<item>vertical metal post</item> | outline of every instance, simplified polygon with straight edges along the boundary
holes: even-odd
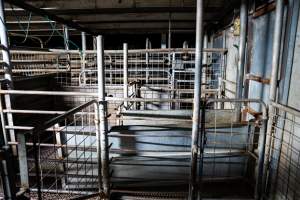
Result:
[[[124,98],[128,98],[128,45],[129,44],[125,43],[123,45],[123,96]],[[129,108],[128,107],[128,103],[125,99],[124,104],[125,109]]]
[[[169,19],[168,34],[168,47],[170,50],[172,41],[171,39],[172,35],[171,30],[171,13],[169,13]]]
[[[241,0],[240,11],[240,32],[239,51],[239,56],[237,74],[237,81],[236,98],[240,99],[243,98],[244,77],[245,65],[246,45],[247,39],[247,35],[248,15],[248,0]],[[236,108],[235,106],[236,112],[236,121],[240,121],[241,119],[241,105],[240,103],[236,103]]]
[[[267,132],[267,116],[265,111],[264,110],[264,115],[262,120],[262,124],[260,130],[260,135],[258,149],[258,160],[257,173],[255,191],[255,198],[256,200],[260,200],[262,198],[264,190],[264,173],[265,155],[265,151]]]
[[[0,174],[2,179],[3,189],[5,199],[9,200],[13,200],[16,199],[16,190],[14,176],[13,168],[12,157],[10,154],[9,146],[5,145],[0,148],[0,155],[1,159],[0,168]]]
[[[278,77],[278,73],[280,66],[280,55],[281,47],[282,27],[283,21],[284,5],[284,1],[282,0],[277,0],[276,3],[276,11],[275,26],[273,44],[272,66],[271,80],[270,85],[270,91],[269,100],[272,101],[276,101],[277,88],[278,84],[277,85]]]
[[[93,36],[93,50],[97,50],[97,37]]]
[[[204,69],[203,71],[202,69],[202,74],[203,72],[201,79],[202,83],[204,83],[203,87],[202,85],[202,90],[205,90],[206,89],[207,77],[207,73],[206,73],[208,69],[207,64],[208,66],[208,54],[207,52],[203,52],[202,64],[205,66]],[[205,32],[203,42],[203,48],[208,48],[208,36],[207,32]],[[205,97],[205,94],[202,94],[202,97]]]
[[[86,33],[85,32],[81,32],[81,36],[82,46],[82,51],[85,52],[87,48],[86,47]]]
[[[97,104],[94,106],[95,112],[95,124],[96,134],[96,138],[97,144],[96,142],[97,150],[97,159],[98,165],[97,163],[98,169],[98,180],[99,184],[98,186],[99,188],[99,192],[102,192],[103,188],[102,171],[101,152],[101,134],[100,130],[101,130],[100,126],[100,122],[99,115],[100,117],[99,108],[99,104]]]
[[[186,39],[183,43],[183,48],[186,49],[184,48],[189,48],[188,40],[187,42]]]
[[[4,77],[7,82],[8,80],[8,86],[11,87],[12,87],[12,68],[10,57],[9,49],[7,31],[6,26],[5,22],[6,23],[4,12],[4,4],[3,0],[1,0],[0,5],[0,16],[1,20],[0,25],[0,34],[1,44],[3,48],[2,49],[3,64],[4,70]]]
[[[146,84],[148,84],[149,78],[149,52],[146,52]],[[150,38],[146,38],[146,49],[151,49],[151,43],[149,39]]]
[[[223,89],[222,78],[220,77],[218,77],[218,94],[217,98],[220,99],[222,99],[222,93]],[[222,102],[218,102],[218,103],[217,106],[218,104],[218,109],[222,109]]]
[[[65,134],[60,131],[60,127],[59,124],[55,124],[54,126],[55,132],[56,143],[59,147],[60,146],[57,150],[57,154],[60,159],[64,159],[65,153],[64,148],[63,150],[62,144],[66,143],[62,134]],[[65,176],[64,175],[61,179],[62,188],[65,189],[66,189],[66,181],[67,181]],[[66,170],[65,163],[61,163],[63,164],[59,164],[59,166],[58,166],[61,171],[64,172],[65,168]],[[63,141],[64,139],[64,142],[61,141]]]
[[[175,92],[176,87],[175,72],[176,56],[175,52],[172,52],[172,69],[171,84],[171,88],[172,90],[171,95],[171,99],[175,99],[176,97],[176,90]],[[176,106],[176,103],[172,103],[171,101],[170,106],[171,104],[171,109],[176,109],[180,106]]]
[[[65,25],[63,25],[64,40],[64,42],[65,50],[69,50],[69,31],[67,26]]]
[[[282,0],[277,0],[276,3],[276,14],[275,19],[274,36],[273,41],[272,62],[272,68],[270,84],[270,88],[269,101],[272,102],[276,102],[277,100],[278,75],[279,70],[280,66],[280,54],[281,50],[282,28],[283,24],[284,6],[284,1]],[[269,177],[267,177],[267,173],[270,175],[272,174],[272,171],[267,172],[268,168],[271,170],[271,168],[267,167],[265,167],[264,174],[264,183],[266,184],[267,179],[270,181]],[[267,128],[267,133],[270,134],[272,133],[272,125],[273,121],[272,118],[269,118]],[[270,148],[268,153],[267,154],[267,164],[270,165],[271,157],[272,157],[271,152],[271,148]],[[272,140],[272,136],[268,135],[266,144],[270,147],[271,147]],[[277,168],[277,167],[280,161],[280,156],[276,163],[272,165],[274,166],[276,172]],[[269,113],[274,113],[274,108],[271,104],[269,107]],[[274,189],[273,183],[270,189],[271,193]],[[281,136],[276,135],[277,139],[283,137]],[[279,154],[281,150],[279,147]]]
[[[13,89],[12,67],[10,56],[8,41],[8,39],[6,27],[6,22],[4,12],[4,4],[3,0],[1,0],[0,5],[0,20],[1,18],[0,26],[0,38],[2,47],[2,54],[4,73],[4,77],[6,84],[6,86],[8,90]],[[11,99],[10,95],[5,95],[4,97],[6,110],[7,109],[11,109]],[[13,126],[13,116],[11,113],[7,113],[7,118],[8,124],[9,126]],[[10,139],[11,143],[16,141],[15,134],[14,130],[9,130]],[[16,147],[12,147],[13,155],[17,155],[17,151]],[[5,123],[1,125],[5,126]]]
[[[81,68],[81,72],[83,72],[83,80],[85,86],[86,83],[86,75],[84,71],[85,71],[86,61],[86,34],[85,32],[81,32],[82,48],[82,59]]]
[[[208,35],[207,30],[204,35],[203,43],[203,47],[204,49],[208,48]],[[207,65],[207,59],[208,53],[207,52],[203,52],[203,65]]]
[[[201,85],[202,63],[203,40],[203,0],[197,0],[197,4],[196,25],[196,38],[195,61],[195,74],[194,97],[193,106],[194,104],[193,113],[192,138],[191,151],[191,170],[190,175],[189,196],[189,200],[194,200],[196,196],[197,186],[197,161],[199,149],[198,147],[199,137],[200,112],[201,108]]]
[[[25,135],[22,133],[18,133],[20,134],[17,134],[18,141],[19,143],[18,147],[19,163],[20,179],[21,183],[21,187],[25,189],[29,188],[29,179],[28,174],[27,157],[26,144]]]
[[[167,40],[167,34],[166,33],[162,33],[161,36],[161,48],[163,49],[167,48],[167,44],[166,46]]]
[[[35,174],[35,178],[37,187],[38,199],[41,200],[42,200],[41,182],[40,167],[39,161],[40,159],[40,148],[38,148],[38,144],[40,143],[39,133],[34,130],[31,131],[33,145],[34,155]]]
[[[104,48],[103,37],[101,36],[97,36],[97,61],[98,83],[98,101],[100,102],[99,107],[100,132],[100,137],[101,157],[101,169],[103,188],[103,192],[107,195],[109,195],[109,160],[108,147],[107,126],[107,119],[106,117],[107,107],[105,103],[105,73],[104,52]]]
[[[63,25],[64,42],[64,46],[66,51],[67,51],[71,50],[69,48],[69,31],[67,26],[65,25]],[[69,82],[71,85],[72,79],[72,68],[70,60],[71,60],[69,52],[67,55],[67,59],[68,67],[69,72],[66,79],[66,82]]]

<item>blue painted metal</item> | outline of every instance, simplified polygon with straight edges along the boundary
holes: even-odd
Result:
[[[287,26],[286,40],[284,48],[284,52],[283,64],[282,73],[284,75],[283,79],[280,83],[279,88],[279,102],[283,105],[287,105],[288,101],[292,71],[294,63],[294,52],[296,44],[296,38],[298,25],[299,17],[300,1],[296,0],[288,0],[290,1],[288,5],[289,6],[288,10],[290,14],[289,13],[288,20],[289,20]]]
[[[253,19],[253,45],[252,43],[253,52],[250,59],[252,62],[250,68],[250,74],[252,74],[266,78],[270,78],[271,74],[272,64],[272,60],[273,34],[275,18],[274,12],[271,12],[257,18]],[[248,98],[262,99],[264,102],[268,102],[269,92],[269,85],[268,85],[253,81],[250,81],[249,85],[249,89]],[[253,109],[261,110],[260,105],[253,105]]]

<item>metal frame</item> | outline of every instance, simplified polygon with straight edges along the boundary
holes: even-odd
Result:
[[[38,195],[38,199],[43,199],[42,193],[43,193],[42,187],[41,184],[42,182],[40,170],[40,162],[39,153],[40,151],[38,146],[40,145],[40,138],[43,132],[50,127],[52,127],[61,122],[67,119],[75,114],[92,105],[95,105],[95,122],[96,126],[97,149],[100,149],[99,145],[101,145],[99,139],[104,136],[99,136],[104,133],[101,133],[99,128],[97,128],[99,126],[100,122],[98,119],[99,111],[99,109],[98,101],[94,100],[91,101],[86,103],[82,105],[72,109],[61,115],[50,120],[39,126],[35,127],[31,130],[31,134],[33,137],[34,161],[35,159],[35,171],[37,190]],[[99,191],[100,193],[103,189],[102,182],[101,180],[99,187]],[[101,156],[101,151],[98,151],[97,154],[98,159],[100,160]],[[103,176],[100,165],[99,166],[99,173],[100,177]],[[56,190],[52,192],[60,193],[60,191]],[[105,102],[99,102],[101,104],[105,104]],[[46,190],[44,191],[48,192],[50,191]]]
[[[299,146],[296,146],[300,143],[299,132],[300,126],[299,121],[300,115],[300,111],[287,106],[282,105],[271,101],[270,105],[273,108],[270,111],[269,121],[272,126],[273,127],[269,128],[268,136],[270,143],[267,143],[267,156],[268,160],[267,171],[266,194],[266,198],[275,199],[273,198],[288,199],[295,199],[299,198],[300,194],[298,189],[299,183],[298,173],[300,164],[299,160],[300,152]]]
[[[256,182],[255,187],[255,192],[254,196],[257,200],[261,199],[264,193],[263,188],[264,190],[264,186],[265,152],[265,146],[267,135],[267,119],[268,121],[267,112],[267,108],[266,104],[262,101],[257,99],[210,99],[206,101],[204,99],[204,106],[202,103],[201,128],[199,137],[199,141],[198,145],[200,154],[196,158],[196,162],[198,164],[197,159],[199,159],[199,172],[195,174],[194,178],[198,177],[199,190],[198,191],[198,198],[202,198],[201,191],[202,187],[203,165],[204,152],[206,143],[205,138],[206,138],[205,123],[205,115],[202,114],[205,113],[205,108],[212,103],[237,103],[241,104],[250,103],[257,103],[261,105],[262,109],[262,117],[260,121],[261,125],[260,129],[258,149],[257,166]],[[252,156],[252,154],[249,155]]]
[[[201,102],[201,90],[202,68],[202,60],[203,38],[203,10],[204,4],[203,0],[197,0],[196,24],[196,39],[195,62],[195,66],[194,95],[193,106],[194,104],[193,113],[192,135],[191,150],[191,170],[190,174],[189,195],[189,200],[194,200],[196,196],[201,199],[201,194],[197,189],[196,174],[197,176],[197,160],[199,149],[198,144],[199,146],[199,138],[202,138],[202,136],[199,137],[200,118]],[[201,169],[201,165],[199,168]]]

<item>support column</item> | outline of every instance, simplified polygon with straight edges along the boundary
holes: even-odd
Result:
[[[188,41],[185,40],[183,43],[183,47],[184,49],[189,48],[189,44]]]
[[[202,91],[206,90],[207,77],[208,63],[208,54],[209,56],[208,52],[203,52],[203,56],[202,60],[204,68],[202,71],[203,74],[202,75],[201,79],[204,84],[202,87]],[[206,49],[208,48],[208,36],[207,32],[205,32],[203,40],[203,48]],[[201,95],[203,96],[201,97],[205,97],[205,93]]]
[[[171,27],[171,13],[169,13],[169,20],[168,35],[168,48],[171,48],[171,42],[172,44],[171,36],[172,38]]]
[[[64,40],[64,42],[65,50],[69,50],[69,31],[67,26],[65,25],[63,25]]]
[[[18,161],[19,161],[20,174],[21,188],[26,189],[30,188],[29,187],[28,167],[27,164],[27,156],[26,145],[25,134],[23,133],[19,133],[18,135],[17,133],[18,143],[19,141],[18,150],[19,157]]]
[[[107,126],[107,120],[106,116],[107,108],[105,100],[105,74],[104,53],[104,48],[103,37],[101,36],[97,36],[97,61],[98,83],[98,92],[99,110],[100,132],[100,146],[101,150],[100,153],[101,162],[102,188],[102,192],[104,192],[108,197],[109,195],[109,158],[108,147]]]
[[[128,98],[128,45],[129,44],[125,43],[123,45],[123,96],[124,98]],[[124,104],[125,109],[128,109],[128,103],[125,99]]]
[[[239,99],[243,98],[244,79],[245,63],[246,48],[247,36],[248,13],[248,0],[241,0],[240,11],[240,33],[239,52],[239,56],[237,74],[237,81],[236,94],[236,98]],[[237,103],[235,106],[236,112],[236,120],[237,122],[241,121],[241,104]]]
[[[3,65],[4,73],[5,85],[7,90],[13,89],[12,67],[10,56],[8,40],[6,25],[5,23],[6,23],[4,12],[4,4],[3,0],[1,0],[0,5],[0,19],[1,17],[0,26],[0,37],[2,49]],[[10,95],[6,94],[4,97],[5,104],[5,108],[10,110],[12,108],[11,103],[11,99]],[[11,113],[7,113],[7,122],[9,126],[13,126],[14,125],[13,120],[13,116]],[[15,131],[13,130],[9,130],[10,140],[12,142],[16,142]],[[17,155],[17,150],[16,146],[12,146],[13,155]],[[5,123],[1,125],[5,126]],[[7,137],[5,134],[5,138]]]
[[[149,80],[149,52],[146,52],[146,84],[148,84]],[[146,38],[146,49],[151,49],[152,45],[151,44],[151,40],[150,42],[149,38]]]
[[[97,37],[93,36],[93,50],[97,50]]]
[[[193,113],[192,135],[191,154],[191,169],[190,174],[189,197],[190,200],[195,200],[198,188],[197,185],[197,167],[198,169],[197,161],[199,150],[199,131],[200,121],[201,99],[201,82],[202,68],[203,34],[203,0],[197,0],[196,28],[196,33],[195,66],[195,76],[194,95],[193,106],[194,104]],[[202,169],[202,164],[200,161],[199,168]],[[200,151],[200,156],[204,153]]]
[[[161,36],[161,48],[163,49],[167,48],[167,34],[166,33],[162,33]]]
[[[283,26],[284,6],[284,0],[277,0],[276,3],[276,10],[275,23],[273,43],[272,58],[272,68],[270,84],[269,102],[277,102],[277,94],[278,82],[279,70],[281,65],[280,63],[281,55],[280,57],[281,48],[282,30]],[[278,170],[278,166],[280,162],[280,156],[281,148],[282,144],[278,148],[277,155],[274,156],[279,158],[275,162],[277,163],[272,163],[273,167],[276,170],[268,172],[270,174],[277,175]],[[272,132],[273,120],[270,118],[268,121],[267,130],[268,135]],[[270,192],[271,196],[275,195],[276,182],[274,183],[269,183],[268,185],[272,184],[271,185]],[[266,144],[267,146],[271,147],[272,140],[271,136],[268,136]],[[272,157],[271,152],[270,150],[267,154],[267,161],[269,165]],[[274,107],[271,105],[269,105],[269,111],[270,113],[274,113]],[[280,138],[279,139],[278,143],[281,144],[283,135],[281,134],[282,135],[277,135],[276,138]],[[270,167],[265,167],[264,174],[265,176],[267,173],[267,169],[272,170],[272,168]],[[264,184],[266,181],[267,177],[264,177]],[[273,181],[271,180],[267,180],[268,181]],[[283,125],[282,123],[279,125]]]
[[[82,48],[82,56],[81,71],[83,74],[82,73],[83,77],[82,77],[83,79],[84,86],[86,83],[86,75],[85,71],[86,61],[86,34],[85,32],[81,32]]]
[[[203,44],[203,48],[206,49],[208,48],[208,37],[207,30],[204,35]],[[208,53],[207,52],[203,52],[203,63],[201,64],[206,65],[207,65],[207,64],[208,58],[207,60]]]

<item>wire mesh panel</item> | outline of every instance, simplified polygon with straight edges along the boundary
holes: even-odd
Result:
[[[18,51],[14,50],[10,52],[12,64],[12,71],[14,76],[33,76],[54,73],[63,72],[67,70],[69,68],[65,65],[62,65],[59,60],[60,55],[57,53],[46,51]],[[5,73],[2,69],[1,74]],[[2,53],[1,55],[1,61],[2,59]]]
[[[42,127],[38,126],[33,131],[33,147],[28,149],[29,165],[29,174],[35,175],[37,179],[32,178],[30,181],[30,186],[33,196],[38,196],[44,199],[54,198],[59,199],[67,199],[99,192],[100,184],[99,164],[98,147],[99,149],[98,125],[97,112],[98,106],[96,102],[91,101],[64,114],[45,123]]]
[[[300,194],[299,190],[300,186],[300,121],[300,112],[291,108],[277,104],[273,103],[270,109],[270,125],[272,126],[269,130],[268,136],[270,139],[271,143],[268,144],[268,150],[270,158],[269,184],[270,188],[270,196],[272,196],[276,199],[284,199],[288,200],[293,199],[300,199]]]
[[[258,193],[261,186],[263,165],[262,165],[264,157],[263,152],[264,152],[263,147],[265,135],[266,119],[266,109],[264,106],[264,111],[261,118],[248,116],[242,123],[236,121],[236,113],[234,109],[235,104],[241,104],[245,107],[248,107],[250,103],[258,103],[262,105],[264,104],[259,101],[243,100],[227,99],[229,100],[209,100],[206,106],[210,106],[208,110],[201,110],[206,113],[201,119],[201,133],[199,137],[199,148],[200,154],[198,178],[200,185],[201,194],[202,193],[207,195],[214,185],[216,182],[224,188],[231,184],[236,184],[235,188],[240,186],[247,196],[254,197]],[[230,109],[218,109],[217,105],[213,106],[210,104],[218,104],[220,101],[229,103],[233,107]],[[229,187],[228,191],[234,192]],[[217,194],[219,190],[215,189]]]

